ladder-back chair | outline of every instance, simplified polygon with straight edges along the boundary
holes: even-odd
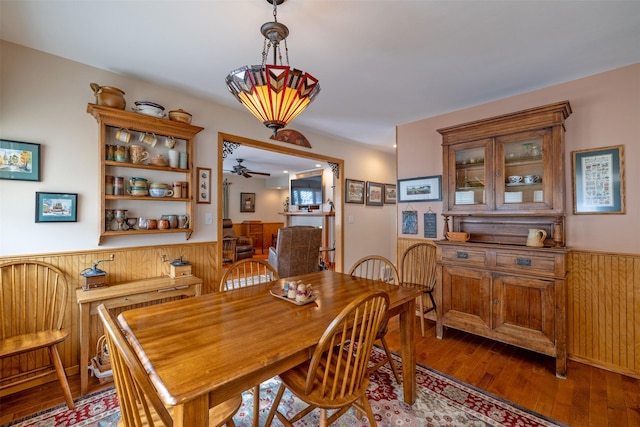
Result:
[[[2,359],[2,377],[0,381],[0,389],[14,390],[17,385],[46,376],[55,371],[63,392],[66,404],[71,410],[75,407],[57,345],[67,338],[69,332],[63,329],[63,323],[68,296],[68,284],[63,272],[54,266],[40,261],[12,261],[0,265],[0,359]]]
[[[98,313],[104,328],[107,345],[109,349],[112,368],[121,414],[121,418],[118,426],[128,427],[167,426],[173,426],[172,408],[164,406],[143,365],[127,341],[126,337],[115,318],[102,303],[98,308]],[[242,397],[239,395],[209,409],[209,427],[225,425],[229,427],[234,427],[233,416],[238,410],[242,402]]]
[[[436,281],[436,247],[434,243],[428,241],[414,244],[408,247],[403,254],[400,266],[400,282],[402,286],[420,289],[430,297],[431,307],[424,309],[423,296],[417,297],[418,310],[420,317],[422,338],[424,335],[424,317],[426,313],[437,310],[433,293]]]
[[[371,255],[362,258],[353,265],[349,273],[351,276],[375,280],[397,285],[400,283],[397,271],[391,261],[384,257],[375,255]],[[383,324],[376,339],[380,341],[386,354],[386,358],[381,360],[368,370],[372,372],[384,365],[388,361],[391,367],[397,382],[401,383],[401,378],[391,356],[391,354],[385,338],[387,331],[388,318]]]
[[[369,383],[369,372],[367,368],[374,340],[386,318],[389,302],[387,294],[382,291],[372,291],[360,296],[345,307],[327,328],[320,339],[311,359],[279,375],[282,382],[275,398],[265,425],[270,426],[275,414],[285,426],[290,426],[316,408],[320,408],[320,426],[329,426],[354,405],[360,416],[365,413],[371,426],[375,426],[376,422],[366,394]],[[286,387],[308,406],[288,420],[285,415],[277,410]],[[327,411],[338,409],[329,416]]]

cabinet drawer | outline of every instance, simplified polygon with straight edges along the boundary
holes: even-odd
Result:
[[[448,248],[444,247],[442,250],[442,260],[445,262],[463,265],[484,266],[486,254],[484,250],[471,249],[467,247]]]
[[[511,271],[526,273],[534,273],[546,276],[552,276],[555,270],[556,257],[552,255],[519,253],[521,254],[509,253],[496,253],[496,267],[508,269]]]

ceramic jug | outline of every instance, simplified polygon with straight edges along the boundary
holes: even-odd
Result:
[[[544,242],[547,236],[547,231],[540,229],[529,229],[528,237],[526,242],[526,246],[539,247],[544,246]]]

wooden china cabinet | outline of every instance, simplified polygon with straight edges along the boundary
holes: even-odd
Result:
[[[468,232],[471,238],[465,242],[442,240],[437,242],[438,272],[437,337],[442,339],[445,327],[462,330],[555,357],[557,377],[566,377],[566,308],[567,304],[566,285],[568,249],[565,245],[565,203],[564,122],[571,113],[570,103],[566,101],[437,130],[443,136],[443,214],[446,231]],[[525,246],[530,229],[546,231],[547,236],[542,247]]]
[[[193,180],[194,137],[205,128],[190,124],[94,104],[88,104],[87,111],[97,120],[99,127],[99,166],[100,177],[99,198],[100,202],[99,245],[106,237],[166,233],[184,233],[188,240],[193,232],[193,205],[195,190]],[[170,189],[173,181],[185,183],[185,193],[178,197],[151,197],[147,195],[129,195],[126,190],[123,194],[107,194],[104,178],[111,176],[123,177],[125,189],[129,187],[129,179],[136,176],[145,179],[150,183],[155,182],[166,183]],[[177,151],[186,153],[187,159],[186,167],[171,167],[167,164],[152,164],[149,160],[136,164],[127,159],[121,162],[107,158],[107,146],[112,145],[129,147],[133,145],[143,145],[149,154],[149,158],[158,157],[168,158],[167,140],[171,138],[176,142],[174,147]],[[165,214],[174,214],[185,215],[190,219],[186,228],[152,229],[141,229],[136,225],[129,227],[116,226],[106,215],[106,211],[126,210],[128,216],[158,219]],[[125,129],[132,135],[129,143],[117,141],[115,136],[118,129]],[[140,143],[138,139],[141,134],[149,134],[156,137],[155,145],[151,146]]]

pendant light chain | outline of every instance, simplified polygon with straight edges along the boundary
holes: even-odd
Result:
[[[272,130],[274,135],[280,129],[286,126],[312,102],[320,91],[318,80],[308,73],[298,69],[290,69],[287,40],[289,31],[286,25],[277,22],[277,5],[285,0],[266,0],[272,3],[274,22],[266,22],[261,26],[260,31],[264,37],[262,53],[262,65],[243,66],[230,72],[225,81],[229,90],[236,99],[267,127]],[[268,64],[268,57],[273,47],[273,65]],[[284,54],[280,45],[284,39]]]

